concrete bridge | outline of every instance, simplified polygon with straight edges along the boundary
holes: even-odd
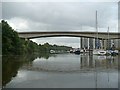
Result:
[[[98,32],[98,34],[95,32],[18,32],[20,38],[33,39],[34,38],[49,37],[63,36],[78,37],[94,38],[102,39],[103,40],[107,40],[109,36],[109,39],[120,39],[120,33],[114,32],[106,33],[108,32]]]

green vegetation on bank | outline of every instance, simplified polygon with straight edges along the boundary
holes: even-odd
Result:
[[[10,54],[15,55],[19,55],[29,53],[49,53],[51,49],[52,50],[62,51],[60,50],[65,51],[69,50],[73,47],[61,46],[55,45],[51,45],[48,43],[42,44],[44,45],[39,44],[39,45],[36,43],[30,40],[27,40],[27,41],[24,39],[19,38],[18,33],[11,28],[13,27],[10,27],[10,26],[6,21],[2,20],[0,24],[0,28],[2,28],[2,55],[6,55]]]

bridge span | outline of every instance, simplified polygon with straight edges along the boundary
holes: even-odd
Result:
[[[99,33],[93,32],[18,32],[19,37],[22,38],[31,39],[35,38],[48,37],[52,37],[63,36],[78,37],[94,38],[103,39],[103,40],[107,40],[109,36],[109,39],[120,39],[120,33],[114,32],[108,32],[110,33],[104,32],[97,32]]]

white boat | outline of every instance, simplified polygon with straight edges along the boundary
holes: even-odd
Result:
[[[119,51],[117,50],[109,50],[110,54],[113,55],[118,55]]]
[[[87,51],[85,49],[81,49],[80,51],[81,53],[85,53]]]
[[[55,54],[56,53],[55,50],[50,50],[51,55],[52,54]]]
[[[119,52],[119,50],[114,50],[114,52],[118,54]]]
[[[106,55],[106,51],[104,50],[99,50],[98,53],[98,55]]]
[[[107,54],[110,55],[118,55],[119,51],[117,50],[107,50]]]
[[[85,48],[83,49],[81,49],[80,52],[82,53],[86,53],[87,52]]]
[[[107,52],[105,50],[99,49],[97,49],[93,51],[93,55],[106,55]]]

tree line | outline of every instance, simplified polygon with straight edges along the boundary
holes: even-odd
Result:
[[[42,45],[43,44],[37,44],[37,43],[30,40],[26,40],[22,38],[19,37],[17,32],[6,22],[8,21],[2,20],[0,23],[0,27],[2,30],[2,55],[6,55],[10,54],[15,55],[19,55],[29,53],[50,53],[50,50],[62,50],[67,51],[71,49],[72,47],[64,46],[54,45],[56,44],[52,45],[48,44],[50,43],[46,43]]]

